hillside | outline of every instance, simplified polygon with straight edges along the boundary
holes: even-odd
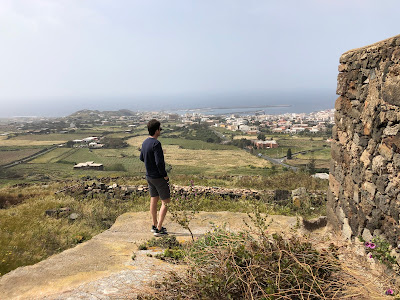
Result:
[[[83,109],[85,110],[80,110],[67,116],[67,118],[103,118],[127,116],[133,116],[137,115],[137,113],[127,109],[122,109],[115,111],[103,111],[95,110]]]
[[[145,211],[140,213],[128,213],[120,216],[110,229],[96,236],[91,240],[45,260],[32,266],[22,267],[5,275],[0,278],[0,294],[2,299],[87,299],[91,298],[104,299],[134,299],[137,293],[148,293],[151,289],[149,284],[159,281],[172,270],[181,273],[185,273],[185,266],[170,264],[147,255],[161,251],[156,249],[148,250],[138,250],[138,244],[152,237],[147,225],[151,219]],[[292,235],[299,234],[303,236],[308,235],[308,240],[318,247],[326,247],[331,241],[340,248],[342,260],[346,259],[347,270],[342,275],[351,278],[348,288],[362,292],[365,297],[361,296],[355,299],[379,299],[371,297],[375,295],[382,295],[382,291],[388,278],[382,275],[380,269],[371,270],[369,265],[359,265],[360,257],[349,252],[349,245],[342,242],[340,237],[332,235],[330,229],[326,227],[310,233],[298,225],[297,217],[273,216],[268,218],[273,221],[268,230],[269,234],[276,232],[284,234],[287,238]],[[219,227],[223,224],[232,231],[236,231],[246,229],[243,220],[249,220],[246,214],[223,212],[202,212],[193,220],[192,229],[196,236],[203,234],[212,228],[210,221]],[[178,225],[167,218],[166,223],[170,232],[181,241],[188,240],[189,234]]]

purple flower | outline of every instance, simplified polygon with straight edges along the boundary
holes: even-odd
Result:
[[[194,185],[194,181],[192,180],[190,182],[192,187]]]
[[[369,254],[369,258],[373,258],[372,254]]]
[[[387,295],[393,295],[394,293],[395,292],[391,289],[389,289],[384,293]]]
[[[376,246],[374,243],[370,243],[369,247],[370,249],[374,249]]]
[[[368,248],[370,247],[370,243],[369,242],[365,242],[365,247],[369,247]]]

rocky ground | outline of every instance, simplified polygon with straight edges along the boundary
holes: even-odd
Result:
[[[34,265],[19,268],[5,275],[0,278],[0,299],[131,299],[135,299],[138,293],[146,293],[151,289],[150,284],[160,279],[173,270],[178,272],[186,270],[184,266],[170,264],[152,257],[147,256],[148,251],[158,251],[154,250],[138,251],[138,245],[152,237],[150,230],[150,218],[147,212],[127,213],[119,217],[114,225],[108,230],[86,242]],[[301,219],[295,217],[277,216],[270,216],[273,220],[268,232],[280,232],[287,236],[291,234],[301,234],[312,241],[318,248],[332,242],[341,247],[341,259],[347,262],[347,267],[351,268],[355,276],[359,276],[360,287],[350,286],[357,291],[365,291],[370,299],[379,299],[384,296],[384,291],[390,284],[390,278],[383,273],[381,269],[376,267],[371,269],[368,263],[364,266],[360,261],[365,262],[362,246],[356,246],[343,241],[340,237],[333,235],[329,228],[325,227],[312,231],[308,231],[302,227]],[[211,222],[217,225],[221,225],[225,223],[228,229],[235,231],[246,228],[243,221],[247,216],[241,213],[219,212],[201,212],[195,218],[191,227],[195,235],[199,236],[211,228]],[[169,232],[181,240],[190,239],[190,234],[167,218],[166,222]],[[137,256],[132,260],[133,252]],[[364,299],[360,296],[352,299]]]

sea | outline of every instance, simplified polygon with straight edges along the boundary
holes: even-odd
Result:
[[[296,105],[274,105],[260,106],[226,107],[212,107],[196,108],[188,109],[172,110],[166,111],[170,113],[175,113],[181,115],[191,114],[212,115],[216,116],[223,115],[280,115],[290,113],[310,113],[316,111],[320,111],[334,108],[327,106],[321,106],[320,108],[313,106],[308,109],[305,108],[304,104],[300,107],[296,107]]]
[[[24,103],[25,104],[11,102],[0,113],[0,118],[4,118],[16,116],[60,117],[69,115],[77,111],[85,109],[103,111],[116,111],[122,109],[141,112],[161,111],[180,114],[195,113],[206,115],[220,115],[239,114],[239,115],[262,114],[310,113],[334,108],[334,104],[337,97],[335,91],[329,90],[295,91],[288,91],[265,93],[245,93],[223,94],[204,94],[157,96],[108,97],[95,98],[61,99],[40,100]]]
[[[211,99],[198,99],[198,101],[182,101],[176,106],[171,109],[165,109],[165,111],[182,115],[196,113],[206,115],[227,115],[231,114],[244,115],[264,114],[275,115],[290,113],[308,113],[326,110],[334,108],[335,101],[337,97],[333,91],[317,91],[319,92],[291,93],[287,93],[250,96],[244,95],[236,95],[228,98],[222,97],[215,97]]]

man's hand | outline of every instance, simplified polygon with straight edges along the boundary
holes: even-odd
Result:
[[[163,178],[167,181],[169,180],[169,177],[167,176]]]

